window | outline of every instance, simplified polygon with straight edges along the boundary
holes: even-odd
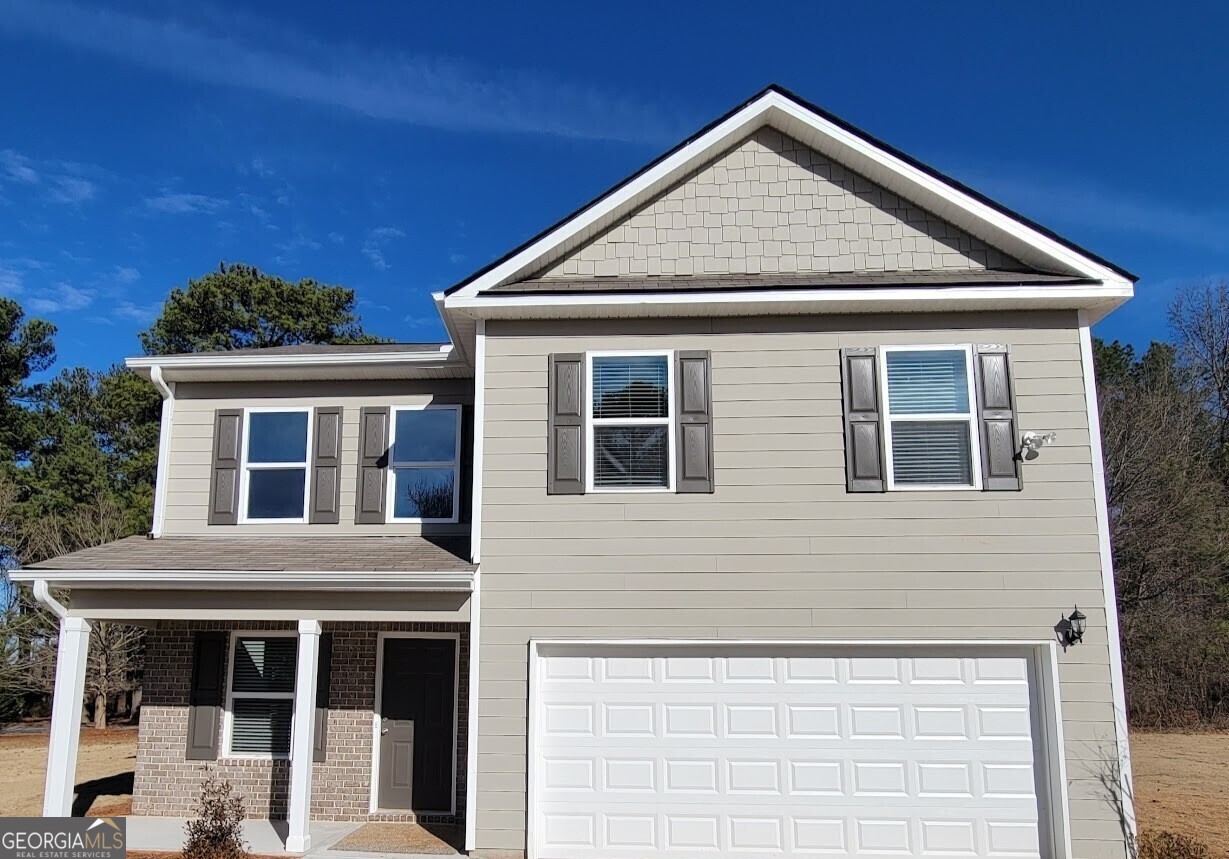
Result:
[[[238,635],[233,638],[228,704],[229,720],[229,740],[227,754],[239,757],[267,757],[284,758],[289,754],[296,668],[297,640],[294,635],[265,635]]]
[[[886,389],[886,440],[889,487],[896,489],[938,488],[971,488],[980,485],[980,457],[975,454],[977,431],[973,411],[975,399],[971,369],[971,349],[966,346],[941,346],[937,347],[886,347],[882,351],[885,366],[881,376]]]
[[[310,409],[264,410],[254,409],[245,411],[244,478],[244,497],[242,508],[245,522],[306,521]]]
[[[460,448],[460,406],[428,406],[420,408],[393,409],[390,451],[390,481],[392,521],[431,522],[458,522],[458,467]]]
[[[673,408],[671,394],[673,378],[673,355],[666,352],[637,354],[611,353],[589,353],[589,392],[588,415],[590,426],[588,455],[590,488],[627,491],[672,489]]]

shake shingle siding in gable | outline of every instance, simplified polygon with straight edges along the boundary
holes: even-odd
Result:
[[[1024,269],[1018,261],[771,128],[762,128],[749,138],[596,239],[538,272],[538,279],[766,273]]]
[[[524,850],[527,674],[526,643],[532,638],[643,638],[876,640],[1047,639],[1063,608],[1086,605],[1092,636],[1059,657],[1075,856],[1122,857],[1122,836],[1097,776],[1114,753],[1113,711],[1088,429],[1077,322],[1072,312],[488,323],[485,394],[480,737],[479,848]],[[1060,441],[1027,466],[1021,492],[946,491],[849,494],[846,489],[839,358],[842,346],[953,343],[1009,343],[1012,349],[1020,429],[1056,430]],[[609,349],[705,349],[711,353],[716,485],[713,495],[615,494],[562,497],[546,495],[546,354]]]

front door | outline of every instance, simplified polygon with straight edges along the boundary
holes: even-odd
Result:
[[[378,806],[382,809],[403,809],[421,812],[449,812],[452,806],[455,715],[456,640],[387,638],[384,643],[380,722]]]

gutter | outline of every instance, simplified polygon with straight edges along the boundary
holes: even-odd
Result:
[[[175,401],[175,383],[165,381],[161,365],[154,364],[150,368],[150,379],[162,395],[163,403],[161,415],[153,519],[150,535],[153,539],[161,538],[164,530],[166,501],[168,486],[171,430]]]
[[[41,587],[49,600],[48,587],[99,589],[264,591],[285,589],[301,591],[336,592],[370,591],[399,592],[471,593],[474,589],[475,572],[471,570],[439,571],[384,571],[368,572],[317,570],[99,570],[27,570],[13,570],[10,576],[14,581],[32,583],[37,598]],[[38,598],[55,611],[55,606]]]
[[[51,610],[58,618],[62,620],[68,617],[68,609],[51,595],[47,579],[34,579],[32,583],[32,588],[36,601],[42,604]]]

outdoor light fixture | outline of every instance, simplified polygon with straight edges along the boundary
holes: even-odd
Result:
[[[1056,432],[1041,433],[1034,431],[1027,431],[1022,434],[1021,441],[1021,454],[1025,460],[1032,460],[1038,458],[1041,447],[1055,444],[1057,440]]]
[[[1076,606],[1072,614],[1067,618],[1068,626],[1064,631],[1065,645],[1068,647],[1081,642],[1085,631],[1087,618]]]

